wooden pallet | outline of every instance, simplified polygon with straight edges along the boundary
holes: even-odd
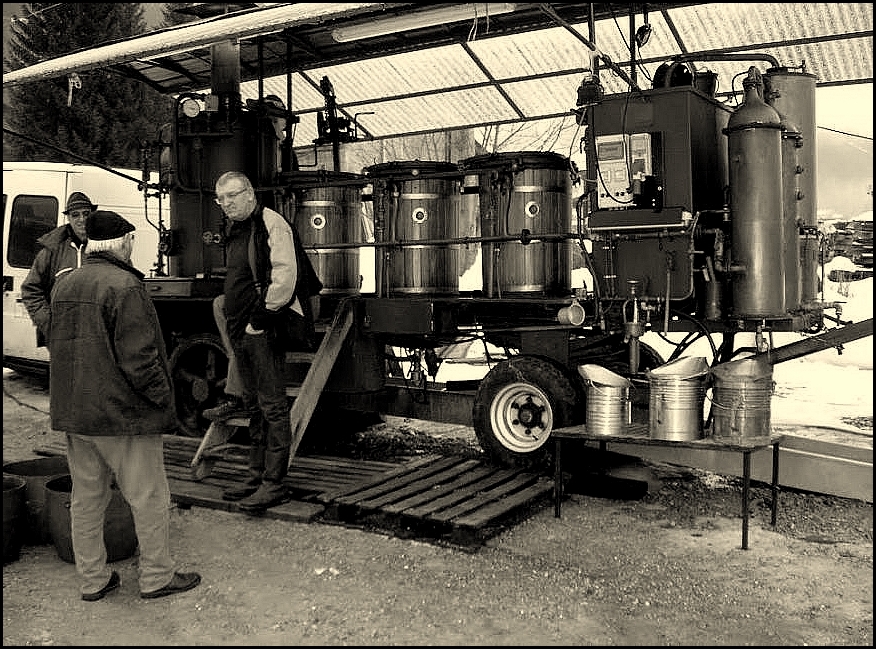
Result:
[[[440,540],[462,546],[478,545],[543,505],[552,492],[552,482],[538,475],[517,469],[505,469],[457,457],[427,457],[410,463],[374,478],[367,484],[320,494],[318,500],[327,506],[323,517],[343,522],[394,530],[397,535]]]
[[[327,456],[296,456],[284,481],[293,496],[292,501],[266,510],[265,518],[302,522],[320,521],[377,530],[397,536],[444,542],[465,548],[478,548],[486,539],[515,524],[535,510],[549,504],[553,486],[549,478],[520,470],[495,467],[476,460],[429,455],[398,462],[373,461]],[[165,436],[165,467],[174,502],[181,507],[200,506],[232,512],[240,511],[235,503],[222,500],[221,492],[246,480],[248,448],[238,444],[226,444],[214,460],[211,472],[202,479],[196,479],[190,463],[201,441],[194,438]],[[34,449],[38,455],[65,455],[65,446],[60,444]]]

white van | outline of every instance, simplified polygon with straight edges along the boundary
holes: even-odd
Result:
[[[133,181],[98,167],[79,164],[40,162],[3,162],[3,366],[20,371],[46,371],[49,361],[47,348],[36,346],[36,330],[21,300],[20,289],[38,251],[37,239],[48,231],[67,222],[64,213],[67,197],[74,191],[84,192],[99,209],[116,212],[135,225],[137,234],[131,264],[148,276],[153,275],[158,253],[159,200],[151,197],[146,203],[136,181],[143,177],[140,170],[117,169]],[[160,205],[165,222],[170,218],[170,203],[165,196]],[[150,183],[158,183],[158,174],[153,172]]]

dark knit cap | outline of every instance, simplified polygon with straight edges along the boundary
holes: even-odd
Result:
[[[88,197],[83,192],[73,192],[68,199],[66,208],[63,213],[66,215],[72,210],[76,209],[87,208],[91,210],[97,210],[98,205],[92,203]]]
[[[115,212],[101,210],[93,212],[88,218],[86,222],[86,231],[88,239],[99,241],[115,239],[135,230],[136,227]]]

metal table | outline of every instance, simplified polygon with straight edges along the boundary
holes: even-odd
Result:
[[[719,438],[707,437],[702,439],[678,441],[651,438],[647,424],[630,424],[622,434],[605,435],[589,432],[584,424],[556,429],[551,434],[555,441],[554,472],[554,489],[555,517],[559,518],[561,514],[561,502],[563,494],[561,449],[563,440],[576,440],[599,441],[600,452],[605,452],[607,442],[672,447],[680,447],[714,451],[737,452],[742,453],[743,469],[742,517],[742,549],[748,550],[749,502],[751,459],[752,452],[772,446],[772,470],[771,489],[772,493],[771,524],[775,528],[777,517],[779,455],[779,447],[784,438],[782,434],[748,438]]]

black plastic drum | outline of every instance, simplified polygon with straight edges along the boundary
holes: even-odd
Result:
[[[367,168],[366,173],[373,181],[375,207],[381,199],[386,205],[387,240],[404,244],[391,249],[390,255],[383,268],[388,280],[388,295],[422,294],[453,295],[459,292],[458,277],[462,245],[455,243],[441,243],[446,240],[460,238],[461,219],[459,213],[459,193],[463,175],[454,164],[429,161],[404,161],[377,164]],[[410,242],[424,241],[422,245]]]
[[[570,166],[567,158],[551,152],[513,152],[478,156],[461,161],[465,171],[478,173],[479,181],[481,237],[521,236],[525,229],[534,236],[529,242],[518,241],[484,242],[482,260],[484,292],[490,297],[500,297],[510,294],[565,296],[571,293],[571,245],[569,241],[540,241],[537,235],[558,235],[570,232],[572,211]]]
[[[298,171],[283,174],[282,179],[292,190],[294,197],[289,206],[291,217],[312,264],[324,287],[320,294],[356,294],[361,288],[361,277],[359,263],[360,251],[358,247],[338,248],[319,247],[328,244],[363,243],[364,237],[362,202],[361,192],[367,182],[363,176],[357,174],[326,171]]]

